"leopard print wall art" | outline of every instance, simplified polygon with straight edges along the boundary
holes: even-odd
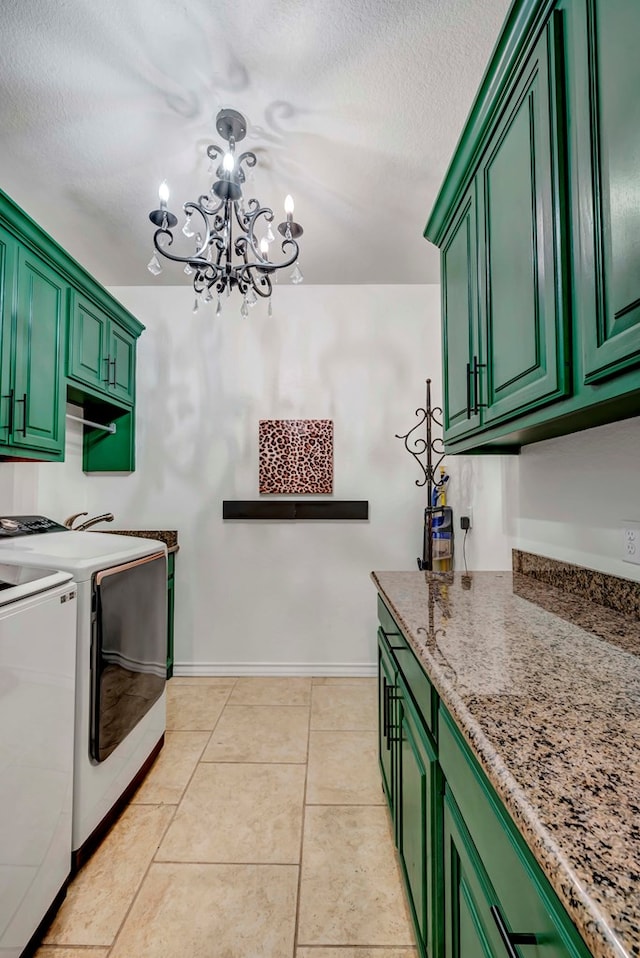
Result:
[[[333,492],[333,420],[298,420],[259,420],[259,494],[327,494]]]

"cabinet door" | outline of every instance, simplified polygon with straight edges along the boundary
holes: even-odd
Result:
[[[65,383],[63,373],[63,363],[65,339],[65,311],[67,288],[61,277],[23,247],[18,251],[18,269],[15,342],[14,415],[12,445],[64,455]]]
[[[576,202],[580,204],[582,249],[581,278],[589,298],[580,314],[585,382],[594,383],[640,362],[640,211],[638,166],[640,154],[640,61],[636,47],[640,30],[640,4],[626,0],[587,0],[587,37],[590,85],[579,92],[578,120],[589,132],[588,148],[578,154],[580,192]]]
[[[441,707],[439,715],[439,762],[446,780],[445,809],[446,938],[449,942],[466,941],[460,952],[447,950],[447,956],[460,954],[465,957],[476,952],[468,944],[473,933],[482,934],[489,943],[495,939],[498,927],[489,909],[498,908],[505,926],[512,933],[528,935],[536,940],[521,947],[524,958],[588,958],[588,950],[490,784],[485,777],[449,714]],[[504,949],[497,953],[506,958]]]
[[[489,143],[479,171],[479,190],[481,321],[483,368],[479,371],[485,424],[491,424],[566,394],[571,386],[565,363],[567,314],[560,223],[554,212],[562,200],[558,169],[561,154],[557,110],[556,69],[561,63],[558,23],[554,15],[527,61],[503,111],[503,115]]]
[[[447,792],[444,801],[444,870],[445,958],[505,958],[505,951],[490,913],[491,904],[496,900],[493,891],[455,804]]]
[[[449,441],[478,429],[480,424],[478,412],[471,412],[473,402],[471,368],[478,350],[477,264],[477,244],[475,186],[473,186],[462,203],[461,211],[447,234],[441,252],[441,282],[443,343],[444,439]]]
[[[109,365],[110,371],[109,392],[119,400],[133,404],[135,392],[135,372],[136,342],[134,337],[121,327],[112,322],[110,327],[109,342]]]
[[[106,390],[109,380],[110,371],[106,351],[108,347],[108,317],[81,294],[74,294],[70,315],[67,375],[95,389],[102,391]]]
[[[0,445],[9,444],[13,413],[12,355],[14,336],[14,296],[15,260],[17,249],[17,243],[10,235],[0,228],[0,400]]]
[[[438,879],[440,852],[440,780],[436,754],[404,683],[399,679],[400,739],[397,801],[399,822],[398,835],[398,847],[421,954],[425,957],[439,954],[439,922],[441,894]]]
[[[394,778],[395,770],[394,753],[392,713],[393,697],[395,690],[395,675],[391,661],[385,646],[384,636],[380,629],[378,636],[378,745],[379,763],[383,788],[393,818],[395,821],[395,799]]]

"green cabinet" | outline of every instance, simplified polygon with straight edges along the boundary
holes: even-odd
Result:
[[[446,794],[444,802],[444,859],[445,945],[444,952],[445,958],[504,958],[505,952],[490,912],[495,896],[457,807],[450,794]]]
[[[174,659],[174,625],[175,603],[175,553],[170,553],[167,557],[167,570],[168,574],[167,591],[167,678],[173,677]]]
[[[560,61],[558,21],[551,19],[501,103],[500,117],[485,145],[477,171],[441,244],[441,264],[443,331],[444,436],[448,443],[567,394],[571,382],[565,362],[566,342],[565,267],[560,244],[560,225],[553,213],[562,189],[559,180],[560,159],[556,131],[558,116],[557,70]]]
[[[126,330],[86,297],[76,292],[74,296],[70,313],[67,370],[68,378],[91,388],[91,396],[98,392],[113,401],[133,403],[135,396],[135,338]]]
[[[446,958],[474,953],[456,950],[455,943],[474,935],[485,939],[489,949],[486,954],[503,958],[505,951],[504,937],[511,937],[511,945],[518,945],[518,936],[528,958],[588,958],[589,953],[558,899],[446,709],[441,706],[439,717],[439,761],[445,781],[445,939],[451,947],[446,949]]]
[[[463,199],[460,210],[446,235],[441,252],[441,282],[443,349],[444,434],[448,441],[476,431],[480,428],[480,410],[475,391],[477,380],[475,365],[479,354],[477,236],[476,195],[474,182]]]
[[[413,921],[420,958],[507,958],[510,953],[527,958],[589,958],[589,951],[515,825],[383,602],[379,599],[379,734],[382,783],[391,813],[400,866]]]
[[[388,645],[383,632],[379,629],[378,638],[378,753],[382,784],[395,828],[395,782],[397,761],[395,743],[397,732],[395,715],[396,673],[395,668]]]
[[[438,955],[441,936],[440,921],[441,882],[439,869],[441,800],[440,774],[435,746],[404,682],[398,678],[399,736],[399,766],[397,780],[398,851],[420,952],[423,957]]]
[[[484,236],[479,251],[481,318],[481,358],[474,385],[479,394],[483,425],[492,424],[565,394],[570,384],[564,362],[566,313],[564,299],[565,277],[560,251],[559,229],[553,210],[560,201],[558,138],[555,129],[558,96],[556,75],[559,64],[558,23],[552,18],[526,62],[504,105],[503,114],[487,145],[478,173],[479,219]]]
[[[640,29],[640,6],[627,0],[514,0],[424,234],[441,249],[444,437],[447,452],[516,450],[522,445],[640,414],[640,207],[637,200],[639,178],[637,160],[640,149],[639,63],[633,42]]]
[[[66,400],[83,406],[85,418],[101,424],[116,422],[117,434],[85,426],[83,441],[83,464],[86,472],[131,472],[135,464],[135,382],[136,340],[145,328],[0,189],[0,457],[60,461],[64,459]]]
[[[63,363],[66,322],[67,284],[56,272],[10,234],[0,228],[2,305],[1,416],[0,442],[2,454],[28,458],[62,459],[64,454],[65,385]]]
[[[385,608],[380,602],[381,627],[378,632],[379,760],[383,790],[391,813],[393,832],[413,921],[420,958],[431,958],[439,954],[441,935],[441,887],[438,870],[440,851],[440,777],[435,744],[425,717],[409,688],[403,668],[409,665],[409,656],[416,660]],[[431,716],[431,701],[427,695],[425,713]],[[422,672],[423,679],[430,688],[428,680]]]
[[[586,81],[583,88],[576,91],[572,102],[577,137],[575,219],[580,239],[580,256],[577,295],[580,304],[582,352],[585,384],[597,383],[640,363],[640,219],[638,158],[640,154],[640,62],[637,55],[637,38],[640,32],[640,6],[627,0],[580,0],[580,18],[571,37],[579,47],[575,55]]]

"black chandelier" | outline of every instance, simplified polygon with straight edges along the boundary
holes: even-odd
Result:
[[[247,179],[247,172],[257,165],[256,154],[248,150],[235,157],[235,146],[246,136],[246,120],[240,113],[231,109],[222,109],[216,117],[216,130],[229,146],[225,149],[213,144],[208,146],[207,153],[216,176],[209,193],[201,195],[196,202],[186,202],[183,206],[186,218],[182,231],[186,238],[195,240],[195,251],[184,257],[170,251],[178,218],[167,209],[169,191],[165,180],[159,188],[160,208],[152,211],[148,217],[157,228],[153,238],[155,250],[147,268],[155,276],[162,270],[157,254],[184,265],[184,273],[193,277],[193,285],[196,296],[193,311],[197,312],[200,302],[212,303],[216,292],[218,297],[216,316],[221,314],[221,295],[237,288],[244,297],[241,309],[242,316],[248,315],[248,307],[255,305],[258,297],[269,298],[272,292],[272,275],[277,281],[276,271],[295,265],[290,279],[295,284],[304,280],[297,261],[299,253],[298,239],[303,233],[302,227],[293,220],[294,203],[290,195],[285,198],[286,219],[277,228],[282,237],[281,249],[285,258],[281,263],[270,260],[269,247],[275,238],[272,228],[274,212],[254,198],[244,201],[243,186]],[[200,231],[192,225],[193,216]],[[256,234],[257,230],[263,234],[259,240]]]

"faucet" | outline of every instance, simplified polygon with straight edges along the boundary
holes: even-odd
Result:
[[[65,519],[64,526],[75,531],[83,531],[88,529],[99,522],[112,522],[114,519],[114,513],[107,513],[96,516],[82,522],[74,527],[74,523],[77,518],[88,515],[88,512],[80,512],[70,516]]]

